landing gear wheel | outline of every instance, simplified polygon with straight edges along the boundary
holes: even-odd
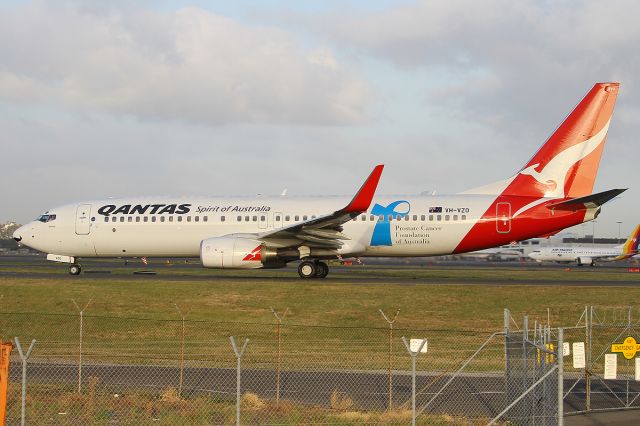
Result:
[[[317,262],[316,265],[316,273],[315,277],[318,278],[324,278],[328,275],[329,271],[329,268],[327,264],[323,262]]]
[[[69,274],[72,275],[79,275],[81,271],[81,267],[78,265],[74,264],[69,266]]]
[[[300,263],[298,267],[298,272],[300,277],[306,279],[315,277],[318,269],[315,262],[306,260]]]

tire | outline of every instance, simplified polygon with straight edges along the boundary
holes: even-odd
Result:
[[[316,267],[317,269],[315,277],[318,278],[324,278],[328,275],[329,271],[329,269],[328,265],[324,262],[317,262]]]
[[[317,270],[316,263],[312,261],[307,260],[300,263],[298,267],[298,273],[301,278],[305,279],[312,278],[316,276]]]
[[[72,275],[76,276],[80,274],[81,270],[81,267],[78,265],[73,264],[75,265],[69,265],[69,274]]]

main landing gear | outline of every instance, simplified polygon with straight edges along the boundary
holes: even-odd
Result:
[[[298,272],[300,277],[305,279],[312,278],[324,278],[328,275],[329,271],[328,265],[324,262],[319,261],[315,260],[305,260],[299,264],[298,268]]]
[[[78,275],[81,273],[81,269],[80,265],[74,264],[73,264],[69,266],[69,274],[72,275]]]

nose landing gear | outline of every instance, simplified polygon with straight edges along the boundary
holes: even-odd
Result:
[[[69,274],[72,275],[78,275],[81,273],[81,269],[80,265],[74,264],[73,264],[69,266]]]
[[[298,273],[300,277],[304,279],[315,278],[324,278],[328,275],[329,269],[328,265],[324,262],[319,261],[315,260],[304,260],[298,267]]]

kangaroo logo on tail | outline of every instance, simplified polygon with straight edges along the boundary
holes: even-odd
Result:
[[[536,170],[541,164],[537,163],[522,170],[519,174],[532,176],[538,182],[548,187],[548,191],[543,195],[548,198],[565,198],[565,192],[564,183],[568,172],[573,166],[593,152],[603,142],[608,130],[610,120],[600,131],[589,139],[568,148],[558,154],[545,165],[540,172]]]

